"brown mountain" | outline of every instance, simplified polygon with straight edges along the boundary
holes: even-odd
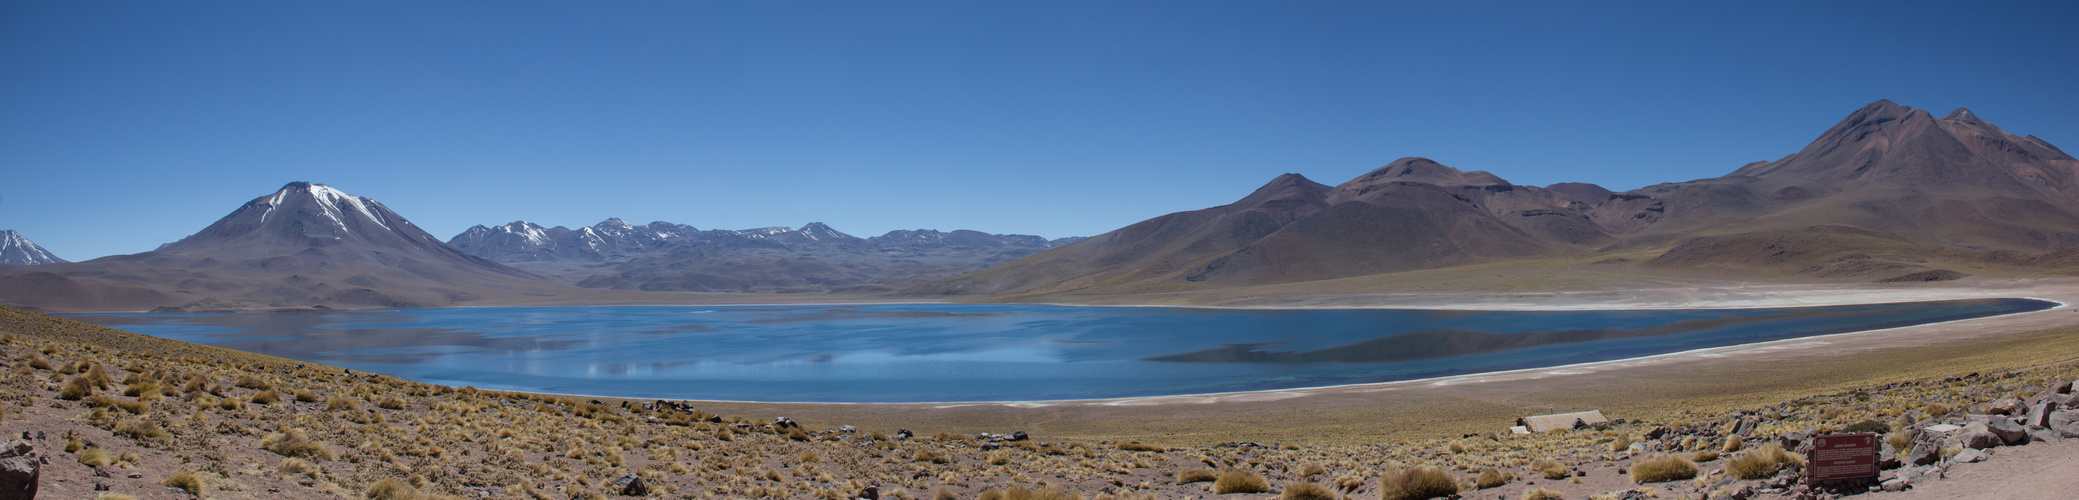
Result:
[[[180,306],[197,307],[405,307],[459,304],[483,298],[486,294],[546,296],[561,288],[524,272],[456,251],[373,199],[350,195],[322,184],[294,182],[272,194],[252,200],[198,233],[150,252],[106,257],[83,262],[0,267],[0,302],[56,310],[114,310]]]
[[[1545,188],[1517,186],[1487,172],[1463,172],[1423,158],[1405,158],[1329,189],[1288,173],[1234,204],[1162,216],[1007,264],[910,290],[919,294],[1128,293],[1308,281],[1562,255],[1582,255],[1642,248],[1669,248],[1667,255],[1638,264],[1649,270],[1681,269],[1847,279],[1959,275],[1936,267],[1941,261],[2010,266],[2062,260],[2036,254],[2079,245],[2079,162],[2039,138],[2014,136],[1962,109],[1943,117],[1880,100],[1848,116],[1802,150],[1772,162],[1754,162],[1722,177],[1614,192],[1592,184],[1562,183]]]
[[[1331,188],[1292,174],[1282,175],[1233,204],[1161,216],[1024,259],[911,291],[926,294],[1006,294],[1081,291],[1148,291],[1317,280],[1555,254],[1612,243],[1611,233],[1589,218],[1586,205],[1554,190],[1514,185],[1488,172],[1463,172],[1424,158],[1405,158]]]
[[[1665,219],[1626,232],[1644,236],[1735,233],[1828,224],[1846,225],[1887,232],[1918,244],[1974,249],[2043,252],[2079,244],[2079,161],[2039,138],[2015,136],[1961,108],[1939,119],[1927,112],[1879,100],[1848,116],[1802,150],[1772,162],[1755,162],[1719,178],[1652,186],[1621,195],[1646,196],[1665,203]]]

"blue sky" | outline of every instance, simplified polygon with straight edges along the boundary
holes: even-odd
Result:
[[[68,260],[140,252],[180,238],[289,181],[308,180],[377,199],[443,239],[471,226],[523,219],[547,225],[588,225],[609,217],[732,229],[823,221],[860,237],[915,227],[1063,236],[1096,234],[1159,214],[1229,203],[1283,172],[1334,185],[1401,157],[1418,156],[1532,185],[1581,180],[1618,189],[1722,175],[1745,163],[1791,154],[1853,110],[1881,98],[1940,114],[1965,106],[2007,130],[2079,149],[2079,9],[2072,4],[1925,2],[1142,2],[12,2],[0,3],[0,229],[16,229]]]

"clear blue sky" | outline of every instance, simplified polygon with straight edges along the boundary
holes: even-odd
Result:
[[[1465,170],[1488,170],[1521,185],[1585,180],[1618,189],[1722,175],[1741,165],[1794,152],[1853,110],[1882,97],[1941,115],[1962,106],[2011,131],[2079,150],[2079,11],[2072,2],[1986,4],[1957,2],[1649,2],[1589,5],[1573,3],[1192,1],[1168,2],[518,2],[0,2],[0,229],[16,229],[68,260],[144,251],[185,236],[289,181],[308,180],[377,199],[444,239],[474,224],[588,225],[609,217],[730,229],[823,222],[859,236],[916,227],[1062,236],[1096,234],[1159,214],[1229,203],[1284,171],[1333,185],[1404,156],[1425,156]]]

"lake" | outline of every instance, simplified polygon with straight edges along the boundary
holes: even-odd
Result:
[[[149,335],[350,368],[432,383],[493,389],[640,398],[784,402],[931,402],[1089,399],[1279,389],[1390,381],[1602,361],[1765,341],[1966,319],[2053,308],[2054,302],[2023,299],[1977,299],[1914,303],[1765,309],[1584,311],[1276,310],[966,304],[803,306],[637,306],[451,308],[324,312],[209,314],[82,314],[70,318]]]

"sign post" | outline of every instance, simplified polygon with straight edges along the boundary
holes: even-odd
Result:
[[[1876,434],[1870,433],[1855,434],[1837,434],[1821,436],[1814,440],[1811,454],[1808,458],[1808,484],[1816,485],[1865,486],[1874,482],[1879,476],[1877,459],[1879,440]]]

